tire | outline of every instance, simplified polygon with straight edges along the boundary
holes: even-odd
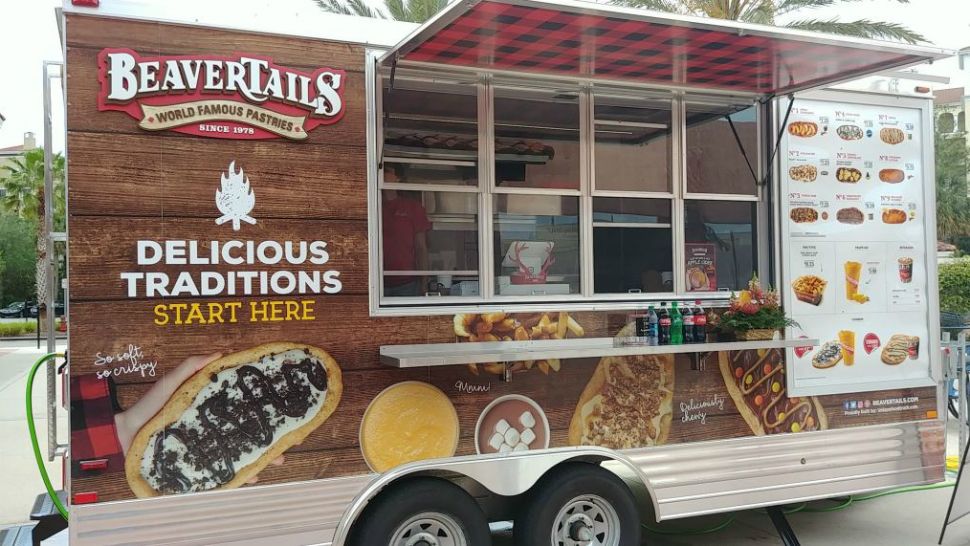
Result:
[[[484,514],[474,499],[460,487],[446,480],[431,478],[413,478],[394,485],[377,496],[358,518],[351,532],[347,545],[352,546],[491,546],[491,540],[488,523]],[[418,537],[422,533],[427,533],[426,537]]]
[[[615,474],[596,465],[585,463],[569,463],[552,471],[541,479],[531,490],[521,511],[514,521],[513,534],[515,546],[638,546],[640,542],[640,519],[636,501],[626,484]]]

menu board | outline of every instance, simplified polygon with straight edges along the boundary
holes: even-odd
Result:
[[[800,395],[846,393],[931,384],[929,354],[927,251],[925,226],[933,217],[926,205],[923,157],[923,143],[922,108],[797,99],[791,112],[780,151],[785,302],[792,318],[799,324],[787,333],[819,340],[820,345],[789,349],[789,388]]]

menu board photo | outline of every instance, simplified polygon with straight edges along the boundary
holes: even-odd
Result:
[[[789,336],[819,339],[819,345],[789,349],[789,389],[801,395],[848,393],[930,384],[928,260],[926,224],[934,220],[926,204],[924,150],[923,133],[923,112],[922,108],[797,99],[786,124],[781,156],[782,217],[785,301],[790,315],[799,324],[788,331]]]

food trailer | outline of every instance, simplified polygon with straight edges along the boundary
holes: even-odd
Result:
[[[942,58],[948,51],[563,0],[459,0],[421,26],[319,13],[106,0],[66,3],[61,14],[66,63],[69,343],[71,446],[68,460],[71,544],[228,544],[489,545],[489,522],[512,521],[516,544],[638,544],[641,521],[658,521],[940,481],[944,475],[944,410],[937,304],[931,99],[918,94],[832,90],[839,83]],[[676,301],[712,321],[755,274],[779,290],[784,309],[798,324],[766,340],[740,340],[697,328],[694,344],[650,345],[635,321],[649,305]]]

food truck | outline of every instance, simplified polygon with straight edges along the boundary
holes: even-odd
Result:
[[[943,480],[945,418],[937,311],[932,100],[921,93],[839,89],[838,84],[943,58],[943,50],[562,0],[457,0],[421,26],[284,8],[74,0],[60,11],[66,65],[70,446],[68,460],[71,544],[222,544],[489,545],[489,523],[512,520],[515,544],[639,544],[640,523],[759,507],[789,503]],[[792,326],[759,340],[707,328],[754,276],[777,289]],[[651,345],[642,330],[646,308],[678,302],[697,319],[690,344]]]

